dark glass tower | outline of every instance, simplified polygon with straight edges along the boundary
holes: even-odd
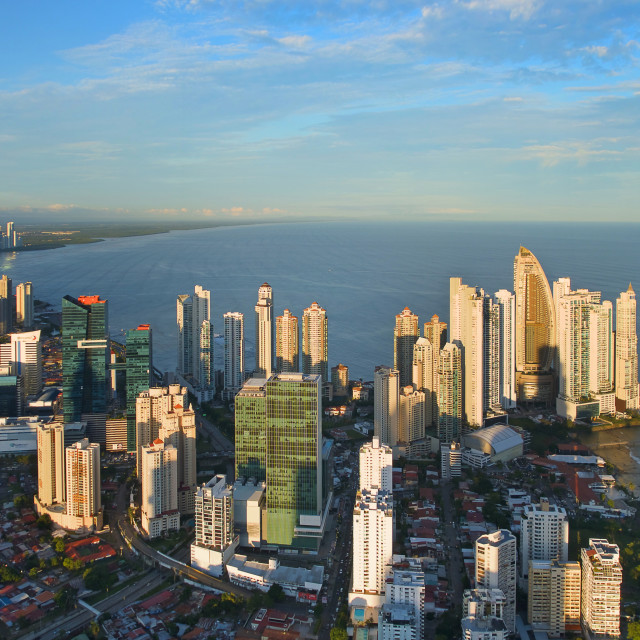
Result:
[[[99,296],[82,296],[77,299],[70,296],[64,296],[62,302],[62,344],[64,423],[80,421],[83,414],[105,414],[107,407],[107,376],[109,347],[108,328],[108,306],[106,300],[100,300]]]
[[[126,332],[126,404],[127,426],[127,451],[136,452],[136,399],[140,393],[149,389],[152,385],[152,332],[149,324],[145,324]]]

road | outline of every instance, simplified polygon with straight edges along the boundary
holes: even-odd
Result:
[[[444,523],[443,530],[444,534],[443,538],[446,542],[448,559],[447,566],[447,574],[452,592],[452,602],[456,605],[462,602],[464,565],[456,522],[456,516],[453,501],[453,493],[454,485],[450,482],[444,482],[442,485],[441,497]]]

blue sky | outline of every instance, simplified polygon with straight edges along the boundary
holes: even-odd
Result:
[[[640,220],[640,7],[637,0],[467,0],[416,2],[409,0],[278,1],[266,0],[56,0],[1,3],[0,14],[0,208],[6,212],[77,212],[91,219],[119,214],[216,219],[339,216],[515,220]]]

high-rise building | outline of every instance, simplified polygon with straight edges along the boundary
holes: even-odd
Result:
[[[500,384],[501,380],[500,347],[502,340],[500,329],[500,308],[489,295],[484,295],[483,300],[483,361],[482,365],[483,371],[482,375],[483,381],[483,418],[490,417],[505,413],[501,405]]]
[[[528,621],[534,631],[546,632],[550,637],[564,637],[567,632],[580,632],[581,578],[581,570],[579,562],[569,562],[534,560],[529,563],[528,600]]]
[[[461,468],[462,456],[461,445],[457,442],[452,442],[448,444],[441,444],[440,450],[441,456],[441,476],[443,480],[449,480],[455,477],[460,477],[462,473]]]
[[[463,594],[463,607],[461,624],[463,640],[505,640],[509,634],[504,619],[504,608],[507,601],[502,590],[495,588],[491,589],[466,589]]]
[[[475,576],[477,588],[494,589],[499,589],[505,594],[504,613],[504,619],[507,629],[511,633],[515,633],[517,555],[516,538],[510,531],[502,529],[489,534],[482,535],[475,542]]]
[[[300,371],[299,357],[299,337],[298,318],[290,313],[290,309],[285,309],[283,315],[276,317],[276,372],[296,372]]]
[[[373,488],[391,493],[393,491],[392,472],[393,462],[392,455],[392,451],[390,447],[380,443],[379,437],[374,436],[371,442],[366,443],[362,445],[359,451],[359,491]]]
[[[138,396],[152,386],[153,380],[152,347],[152,332],[149,324],[144,324],[126,332],[126,405],[127,427],[127,451],[132,452],[136,451],[136,405]]]
[[[410,565],[406,567],[394,567],[390,577],[387,582],[385,599],[391,610],[396,607],[400,606],[408,608],[409,617],[414,619],[412,631],[409,637],[415,640],[424,638],[424,626],[425,616],[424,612],[425,590],[425,574],[420,565]],[[395,639],[398,636],[392,635],[391,638]]]
[[[566,512],[564,508],[549,503],[548,499],[542,497],[540,503],[536,504],[525,505],[521,519],[520,554],[520,575],[525,582],[528,578],[529,562],[538,560],[566,562],[568,557],[568,547],[569,527]]]
[[[484,392],[484,348],[483,343],[484,321],[484,292],[480,289],[462,284],[461,278],[453,276],[450,280],[450,340],[460,348],[462,357],[463,393],[463,413],[465,420],[470,427],[479,427],[483,425],[484,408],[483,404]]]
[[[65,461],[64,438],[64,425],[61,423],[37,424],[38,485],[38,501],[45,506],[49,506],[65,502],[66,498],[65,487]]]
[[[438,315],[434,314],[429,322],[425,322],[423,327],[424,337],[429,340],[436,350],[442,349],[447,342],[447,323],[441,322]]]
[[[413,314],[409,308],[405,307],[401,314],[396,315],[394,333],[394,367],[399,373],[401,387],[412,384],[413,380],[413,348],[419,336],[419,320],[417,315]]]
[[[379,438],[381,443],[388,445],[393,449],[399,443],[399,397],[400,393],[399,378],[399,371],[386,366],[377,366],[374,373],[374,434]]]
[[[190,385],[201,400],[212,400],[215,389],[213,326],[211,322],[211,292],[196,284],[193,295],[181,294],[177,298],[178,360],[177,372]]]
[[[141,392],[136,399],[136,448],[134,449],[137,453],[137,470],[139,478],[141,473],[141,459],[142,447],[150,444],[158,438],[165,415],[170,413],[179,407],[183,408],[188,406],[188,389],[176,383],[167,387],[153,387]]]
[[[222,576],[224,565],[237,546],[237,537],[234,532],[233,495],[233,487],[227,483],[225,475],[216,475],[209,482],[198,487],[195,497],[195,539],[191,547],[191,565],[217,577]]]
[[[438,359],[433,357],[434,348],[430,340],[425,337],[420,337],[413,346],[413,384],[415,388],[425,394],[424,409],[424,414],[425,428],[430,428],[437,424],[437,417],[438,413],[437,409],[438,369]]]
[[[550,407],[553,400],[554,381],[551,369],[555,350],[555,311],[549,283],[539,262],[528,249],[521,247],[514,261],[515,325],[516,384],[519,402],[543,403]]]
[[[630,283],[627,291],[621,293],[616,302],[616,324],[615,347],[616,360],[615,371],[615,383],[616,403],[619,409],[623,410],[640,408],[640,403],[638,393],[638,347],[636,317],[636,300],[635,293]]]
[[[495,303],[497,307],[499,331],[499,391],[500,403],[504,409],[510,409],[515,407],[517,398],[515,356],[515,295],[507,290],[502,289],[494,294]]]
[[[91,443],[85,438],[66,448],[66,515],[81,518],[95,518],[101,510],[100,446],[96,443]]]
[[[419,455],[425,445],[425,412],[424,408],[425,400],[425,392],[414,389],[413,385],[408,385],[400,389],[399,402],[399,418],[398,423],[399,443],[403,443],[406,447],[406,455]]]
[[[150,538],[156,537],[167,531],[180,529],[180,514],[178,510],[177,487],[177,449],[171,445],[165,445],[161,439],[157,439],[148,446],[143,446],[141,450],[141,522],[142,528]]]
[[[605,539],[589,539],[589,548],[582,548],[581,553],[582,583],[582,596],[581,605],[582,623],[589,636],[599,638],[603,637],[610,638],[620,637],[620,605],[622,574],[618,546],[610,543]]]
[[[105,414],[107,406],[107,367],[109,353],[108,312],[107,300],[102,300],[97,296],[81,296],[76,299],[70,296],[64,296],[62,300],[62,350],[64,422],[80,422],[84,414]],[[88,432],[90,441],[99,443],[103,440]]]
[[[309,308],[304,309],[302,321],[302,371],[307,374],[321,375],[322,383],[329,382],[328,373],[328,321],[326,311],[314,301]]]
[[[256,319],[256,331],[255,350],[256,358],[255,375],[258,377],[263,377],[267,378],[271,376],[273,369],[273,350],[274,334],[273,311],[273,291],[271,286],[266,282],[259,288],[258,295],[258,300],[255,307]]]
[[[0,278],[0,334],[2,335],[10,333],[13,329],[13,292],[12,279],[5,275]]]
[[[16,320],[18,325],[22,327],[23,330],[31,329],[33,326],[33,320],[34,304],[32,286],[31,282],[17,284],[16,291]]]
[[[462,358],[461,351],[454,343],[447,343],[440,352],[438,368],[438,421],[437,425],[438,437],[442,443],[450,443],[460,437],[462,430],[462,420],[463,416],[462,407]]]
[[[340,363],[336,366],[331,368],[331,376],[334,395],[340,397],[347,396],[349,389],[349,368],[345,365]]]
[[[317,548],[322,532],[322,496],[321,417],[320,376],[297,373],[280,373],[268,378],[250,378],[235,398],[236,438],[236,477],[252,478],[260,482],[266,481],[266,544],[280,547]]]
[[[42,356],[41,331],[36,331],[10,334],[10,342],[0,345],[0,366],[10,366],[14,375],[22,377],[22,383],[23,393],[28,396],[39,394],[42,389]]]
[[[244,381],[245,370],[244,357],[244,315],[239,312],[228,312],[224,314],[224,391],[228,398],[233,397],[238,393],[241,388]]]

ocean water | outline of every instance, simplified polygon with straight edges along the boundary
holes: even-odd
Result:
[[[393,363],[393,319],[406,305],[425,322],[435,313],[447,322],[449,276],[461,276],[466,284],[482,286],[487,293],[513,288],[513,259],[521,244],[530,249],[540,261],[550,282],[561,276],[570,276],[574,286],[603,291],[603,299],[614,299],[631,281],[640,285],[640,225],[463,223],[462,222],[341,222],[274,224],[218,228],[107,240],[103,242],[44,251],[0,254],[1,270],[16,283],[32,280],[36,297],[60,307],[61,296],[98,294],[109,301],[110,330],[114,339],[122,338],[122,331],[147,322],[153,327],[154,362],[162,370],[174,369],[176,360],[175,303],[177,294],[192,292],[196,283],[212,291],[214,331],[222,333],[222,315],[229,310],[244,312],[248,368],[254,364],[254,309],[258,287],[265,281],[273,286],[276,316],[286,307],[300,317],[304,308],[316,301],[327,310],[329,321],[329,366],[342,362],[349,366],[351,378],[372,379],[374,366]],[[222,350],[219,343],[217,361],[221,367]]]

